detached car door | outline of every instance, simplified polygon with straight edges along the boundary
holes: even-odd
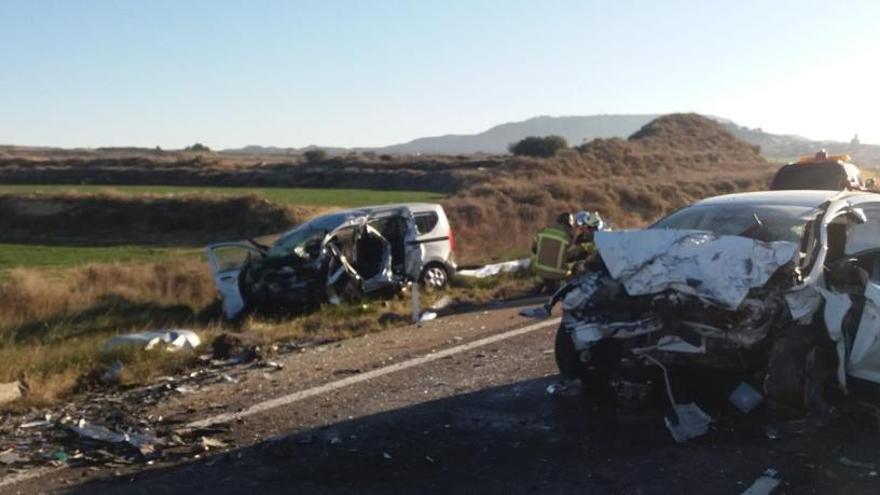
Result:
[[[239,279],[242,267],[250,257],[263,257],[262,251],[252,244],[245,241],[228,242],[213,244],[206,247],[206,255],[212,271],[213,279],[222,300],[224,316],[228,319],[233,319],[245,309],[246,304],[240,290]]]

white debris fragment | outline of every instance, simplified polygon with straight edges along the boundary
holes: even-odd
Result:
[[[728,398],[729,402],[735,406],[742,413],[747,414],[754,410],[763,401],[763,397],[756,389],[746,382],[741,382],[731,393]]]
[[[120,347],[135,346],[139,347],[145,350],[151,350],[163,345],[169,350],[190,349],[194,349],[201,345],[201,340],[195,332],[188,330],[173,329],[171,330],[166,330],[143,332],[116,336],[110,339],[105,345],[106,350]]]
[[[665,423],[668,429],[677,443],[683,443],[707,433],[709,424],[712,422],[712,418],[702,410],[699,406],[694,403],[686,404],[673,404],[673,410],[675,414],[675,418],[665,418]]]
[[[481,278],[485,278],[498,275],[502,273],[510,273],[528,269],[531,263],[531,259],[525,258],[523,259],[486,265],[478,269],[468,269],[456,271],[456,274],[467,277]]]
[[[782,241],[767,243],[740,236],[719,236],[708,232],[688,230],[650,230],[600,232],[596,233],[596,246],[612,277],[623,283],[629,295],[656,294],[670,289],[699,297],[731,309],[739,307],[750,289],[764,286],[775,271],[793,259],[798,250],[797,243]]]
[[[436,314],[438,313],[430,311],[426,311],[421,314],[421,315],[419,319],[419,322],[425,322],[430,321],[436,319],[438,315]]]
[[[752,485],[743,492],[742,495],[768,495],[780,485],[782,481],[778,472],[774,469],[770,468],[765,471],[763,475],[754,481]]]

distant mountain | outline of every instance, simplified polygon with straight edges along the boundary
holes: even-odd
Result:
[[[604,115],[559,117],[541,116],[518,122],[501,124],[481,133],[472,135],[449,135],[421,138],[405,143],[385,147],[377,150],[386,153],[412,154],[417,153],[440,154],[462,154],[483,152],[492,154],[507,153],[509,145],[527,136],[561,135],[573,146],[598,138],[625,137],[635,132],[644,125],[659,115],[644,115]]]
[[[636,114],[632,115],[603,115],[554,117],[540,116],[521,121],[498,125],[478,134],[454,134],[420,138],[404,143],[374,148],[357,148],[319,147],[333,154],[343,154],[355,151],[368,151],[386,154],[432,154],[451,155],[480,153],[495,154],[508,153],[508,145],[528,136],[561,135],[572,145],[577,145],[599,138],[628,137],[659,116],[655,114]],[[759,128],[747,128],[721,117],[710,117],[720,123],[737,138],[761,147],[762,155],[774,161],[785,161],[799,156],[811,154],[822,147],[833,153],[849,153],[856,164],[880,168],[880,146],[856,143],[814,140],[794,135],[768,133]],[[249,146],[235,150],[223,150],[227,153],[258,154],[298,154],[320,146],[311,146],[303,148],[285,148],[254,146]]]

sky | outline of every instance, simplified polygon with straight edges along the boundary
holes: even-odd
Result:
[[[70,147],[139,146],[178,148],[198,141],[216,149],[255,144],[283,146],[384,146],[430,135],[476,133],[498,124],[543,115],[586,115],[693,111],[731,119],[742,125],[818,139],[848,140],[857,132],[863,142],[880,143],[880,1],[676,1],[456,0],[196,1],[0,0],[0,143]]]

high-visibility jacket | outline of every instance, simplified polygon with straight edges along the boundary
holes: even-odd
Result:
[[[551,226],[543,229],[536,235],[536,245],[535,256],[533,265],[537,276],[546,280],[560,280],[566,278],[570,272],[567,257],[571,241],[567,232],[558,227]]]

